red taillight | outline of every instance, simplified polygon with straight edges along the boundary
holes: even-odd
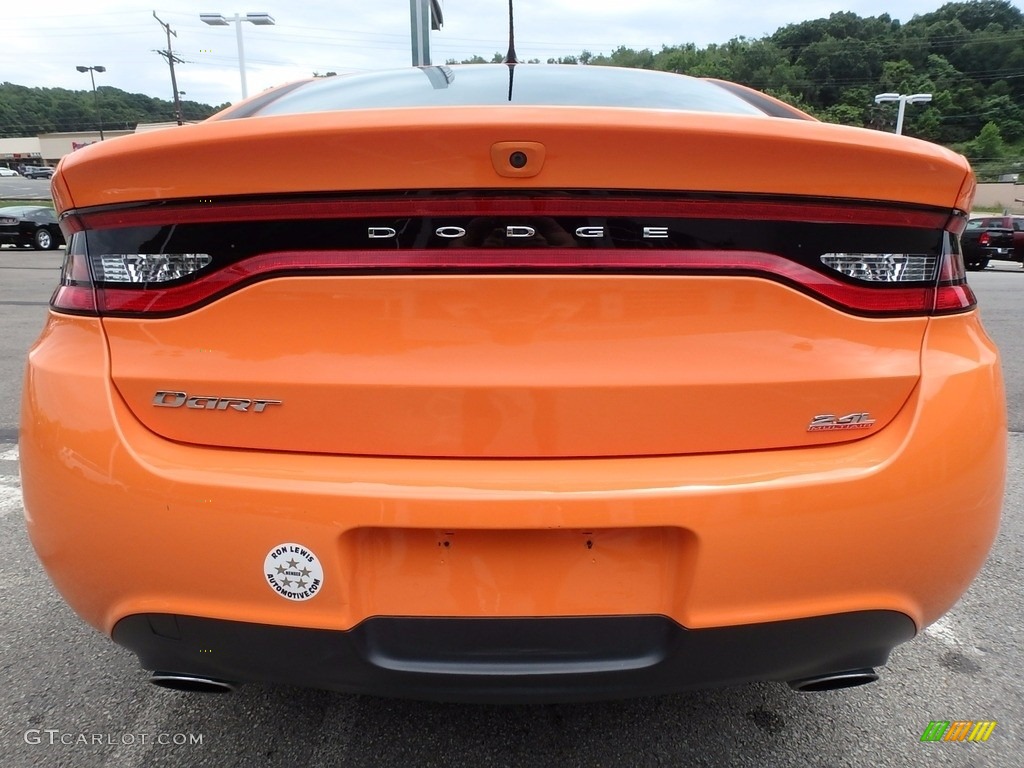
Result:
[[[412,195],[376,199],[223,201],[201,205],[175,204],[74,212],[64,220],[72,235],[62,284],[52,299],[55,310],[153,317],[184,313],[259,280],[315,273],[327,275],[494,272],[594,273],[659,273],[667,276],[732,274],[776,280],[852,313],[878,316],[960,312],[974,304],[952,233],[963,227],[963,217],[949,212],[876,203],[752,199],[671,200],[577,192],[564,195],[537,193],[535,197]],[[538,244],[453,242],[449,233],[473,231],[473,221],[501,221],[502,231],[535,231],[527,222],[550,222],[563,237]],[[315,221],[321,236],[315,243],[264,240],[258,232],[277,233],[289,228],[310,229]],[[739,238],[738,229],[759,221],[758,237]],[[399,244],[398,231],[424,232]],[[668,242],[673,225],[681,236]],[[386,243],[374,234],[387,231]],[[611,232],[627,232],[615,241]]]
[[[267,254],[229,266],[184,285],[144,290],[98,289],[99,302],[104,312],[121,313],[172,314],[188,310],[246,284],[277,275],[293,275],[300,272],[347,273],[426,270],[436,274],[450,271],[510,269],[534,271],[563,270],[637,271],[654,269],[670,274],[733,274],[761,276],[778,279],[854,311],[872,314],[898,314],[919,312],[932,306],[932,287],[908,287],[882,291],[866,286],[851,285],[775,255],[755,252],[685,251],[589,251],[553,249],[538,251],[500,251],[468,250],[456,251],[293,253]]]
[[[988,231],[984,231],[980,234],[978,242],[982,246],[988,246],[990,242],[990,235]]]
[[[966,271],[961,253],[956,249],[949,249],[944,255],[940,265],[933,312],[937,314],[949,314],[963,311],[976,305],[976,297],[966,281]]]
[[[99,308],[86,252],[84,235],[77,233],[70,236],[67,244],[64,263],[61,272],[60,282],[51,299],[51,308],[73,314],[99,314]]]

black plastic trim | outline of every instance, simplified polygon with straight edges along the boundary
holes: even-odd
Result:
[[[233,682],[260,681],[391,697],[449,701],[508,703],[598,700],[659,694],[763,680],[792,681],[852,669],[885,665],[892,648],[916,635],[913,620],[893,611],[865,611],[751,625],[691,630],[666,617],[653,615],[543,618],[459,618],[371,617],[349,631],[297,628],[165,614],[138,614],[121,619],[112,631],[114,641],[136,653],[143,668]]]
[[[628,198],[640,201],[689,203],[722,202],[776,203],[795,205],[825,205],[854,210],[859,209],[901,210],[911,212],[967,215],[960,211],[951,211],[948,207],[879,198],[854,198],[807,195],[701,190],[640,189],[623,187],[593,188],[524,188],[520,189],[474,187],[454,189],[363,190],[246,194],[196,198],[160,198],[66,209],[59,219],[100,213],[117,212],[136,213],[150,209],[192,208],[196,206],[216,206],[233,204],[254,205],[296,202],[315,203],[338,202],[396,202],[429,204],[433,200],[467,196],[498,199],[573,198],[598,200]]]

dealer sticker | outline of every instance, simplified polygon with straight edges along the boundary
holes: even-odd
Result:
[[[297,543],[284,543],[273,548],[267,555],[264,562],[264,574],[268,584],[281,597],[296,601],[305,601],[315,596],[322,588],[324,577],[323,569],[320,561],[311,550]]]

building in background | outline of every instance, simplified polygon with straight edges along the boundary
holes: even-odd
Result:
[[[40,165],[55,166],[63,156],[90,144],[100,141],[99,131],[82,131],[80,132],[61,132],[40,134],[34,137],[0,138],[0,165],[16,169],[24,165]],[[134,130],[104,130],[104,140],[111,140],[121,136],[178,126],[176,122],[138,124]]]

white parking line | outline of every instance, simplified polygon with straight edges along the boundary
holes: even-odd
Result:
[[[22,498],[20,481],[17,476],[0,476],[0,517],[4,517],[8,514],[14,512],[20,512],[22,509]]]
[[[924,634],[943,643],[948,646],[955,647],[959,647],[961,642],[955,631],[953,622],[948,616],[944,616],[924,630]]]

